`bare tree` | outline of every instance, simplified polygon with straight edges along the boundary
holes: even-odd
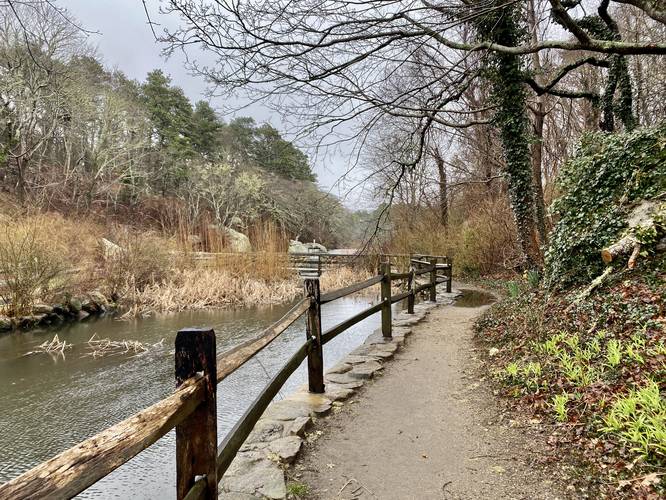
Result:
[[[487,67],[500,68],[494,93],[501,98],[494,118],[506,115],[506,120],[500,120],[508,183],[521,246],[529,266],[535,262],[535,209],[528,129],[518,124],[526,121],[526,96],[521,95],[521,82],[530,80],[524,70],[523,56],[545,52],[582,54],[543,86],[532,81],[537,92],[566,97],[579,97],[558,88],[556,84],[569,73],[582,66],[597,63],[608,55],[618,61],[623,56],[639,54],[666,54],[666,42],[627,41],[616,37],[598,37],[574,16],[576,9],[582,9],[581,2],[549,1],[548,15],[557,19],[564,29],[548,31],[546,39],[527,40],[518,32],[523,22],[522,2],[444,0],[433,3],[419,0],[397,1],[312,0],[307,2],[242,0],[228,2],[164,0],[165,11],[181,15],[182,27],[163,36],[171,51],[200,45],[218,55],[218,64],[213,67],[193,65],[193,69],[225,92],[238,92],[253,100],[262,100],[308,124],[303,131],[313,135],[321,147],[339,140],[353,140],[362,145],[372,130],[386,118],[403,119],[413,122],[413,156],[394,162],[399,171],[413,168],[423,159],[428,131],[435,126],[463,128],[480,124],[474,117],[480,110],[467,108],[461,98],[474,82],[487,76]],[[599,9],[607,8],[607,2],[602,0]]]

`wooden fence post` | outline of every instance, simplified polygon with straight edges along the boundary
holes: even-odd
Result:
[[[391,266],[390,262],[380,263],[380,273],[383,277],[381,284],[381,300],[383,301],[383,305],[381,309],[382,335],[386,338],[392,338],[392,332],[391,301]]]
[[[407,308],[407,314],[414,314],[415,298],[415,271],[414,267],[410,264],[410,272],[409,270],[410,275],[408,279],[408,289],[410,293],[408,297]]]
[[[306,326],[306,335],[307,339],[314,338],[314,342],[308,354],[308,377],[309,391],[313,393],[324,393],[325,389],[323,367],[323,350],[321,340],[321,330],[322,332],[321,322],[320,285],[318,278],[306,278],[304,282],[306,296],[310,298],[310,305],[307,313]]]
[[[436,302],[436,291],[437,267],[436,269],[437,262],[437,258],[430,257],[429,261],[432,267],[430,274],[430,294],[429,298],[431,302]]]
[[[452,259],[448,258],[447,260],[448,264],[447,277],[446,292],[451,294],[452,290]]]
[[[177,334],[175,344],[175,373],[176,383],[179,387],[183,382],[201,372],[207,377],[205,384],[205,398],[192,414],[176,426],[176,451],[177,499],[182,500],[194,484],[198,476],[205,476],[206,483],[203,498],[211,500],[217,499],[218,491],[218,483],[216,470],[217,442],[216,387],[217,383],[215,334],[213,329],[182,329]]]

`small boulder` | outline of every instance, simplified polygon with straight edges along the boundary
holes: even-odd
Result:
[[[82,303],[79,299],[75,298],[71,298],[68,302],[67,305],[70,312],[74,314],[77,314],[82,311]]]
[[[274,454],[278,456],[281,462],[291,463],[295,459],[301,448],[302,440],[299,436],[287,436],[270,442],[268,449]]]
[[[94,291],[89,294],[90,299],[98,305],[107,307],[108,305],[108,301],[105,296],[101,292],[97,291]]]
[[[47,315],[52,313],[53,311],[53,307],[46,304],[40,303],[38,303],[33,306],[32,310],[34,314],[45,314]]]
[[[103,255],[105,259],[116,257],[122,253],[123,249],[118,245],[103,237],[100,241],[100,247],[101,245]]]
[[[0,331],[8,331],[12,330],[13,326],[11,319],[5,316],[0,316]]]
[[[308,248],[304,243],[300,242],[297,240],[290,240],[289,245],[288,253],[308,253]]]
[[[232,252],[245,253],[252,251],[252,247],[248,236],[235,230],[228,227],[223,228],[225,234],[229,241],[230,248]]]

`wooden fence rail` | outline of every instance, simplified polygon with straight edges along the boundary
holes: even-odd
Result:
[[[428,291],[429,300],[436,300],[436,284],[446,283],[447,291],[451,291],[452,261],[446,257],[409,255],[409,271],[392,273],[390,256],[385,256],[379,267],[379,274],[367,280],[324,294],[320,293],[318,276],[312,276],[310,266],[304,274],[305,296],[281,318],[258,335],[217,356],[213,329],[184,329],[177,333],[175,344],[175,368],[176,390],[168,397],[80,443],[0,486],[0,499],[49,498],[71,498],[101,479],[151,445],[171,430],[176,428],[176,479],[178,499],[217,499],[218,483],[256,423],[292,373],[307,359],[309,391],[316,393],[324,393],[323,346],[337,336],[371,315],[381,312],[383,337],[392,337],[391,304],[407,299],[407,312],[413,314],[415,299],[422,291]],[[216,389],[218,384],[263,349],[303,315],[307,316],[304,342],[266,386],[218,446],[217,441],[217,412]],[[373,305],[323,332],[321,325],[321,306],[377,284],[381,286],[381,301]],[[403,281],[407,289],[399,294],[392,294],[391,282]],[[417,277],[428,275],[429,280],[418,285]]]

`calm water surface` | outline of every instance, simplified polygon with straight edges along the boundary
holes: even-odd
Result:
[[[289,305],[272,308],[189,312],[128,321],[106,318],[68,325],[63,328],[5,335],[0,340],[0,483],[10,479],[88,437],[112,425],[168,395],[174,389],[173,346],[176,332],[183,327],[210,326],[216,330],[218,353],[259,332],[286,312]],[[82,498],[175,498],[175,431],[172,432],[82,494]],[[218,386],[218,440],[229,430],[267,382],[305,339],[304,324],[302,318],[262,352]],[[377,313],[329,342],[324,349],[325,366],[330,366],[363,341],[368,334],[381,323]],[[154,344],[164,339],[163,344],[137,356],[128,354],[97,358],[88,357],[87,341],[94,334],[99,338],[118,340],[134,340]],[[342,299],[322,306],[322,322],[325,329],[368,307],[373,299]],[[46,340],[52,339],[55,333],[62,339],[74,345],[63,357],[47,354],[24,355]],[[303,364],[292,376],[282,390],[282,395],[292,392],[307,379]]]

